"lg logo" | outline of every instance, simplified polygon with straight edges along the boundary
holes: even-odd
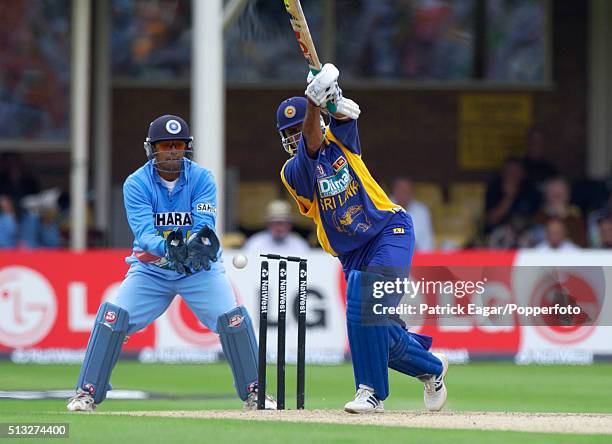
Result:
[[[55,292],[45,277],[29,268],[18,266],[12,266],[0,269],[0,343],[11,348],[15,348],[31,346],[36,344],[45,338],[55,323],[57,309]]]

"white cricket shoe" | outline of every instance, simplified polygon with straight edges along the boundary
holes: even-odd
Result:
[[[360,384],[355,396],[355,399],[346,403],[344,409],[346,412],[353,413],[379,413],[384,412],[384,408],[383,401],[377,398],[373,389],[367,386]]]
[[[244,401],[244,411],[257,410],[258,394],[256,390],[249,392],[247,400]],[[277,410],[277,404],[275,399],[269,395],[265,395],[265,410]]]
[[[76,395],[69,399],[67,406],[68,411],[94,411],[96,407],[93,397],[89,394],[84,392],[77,392]]]
[[[447,399],[447,390],[444,381],[449,365],[447,356],[440,353],[433,353],[442,363],[442,373],[438,376],[433,375],[419,378],[424,384],[424,402],[426,407],[429,411],[436,412],[442,409]]]

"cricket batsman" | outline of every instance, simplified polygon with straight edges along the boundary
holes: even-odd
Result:
[[[123,186],[124,200],[128,221],[134,235],[133,252],[126,260],[130,267],[120,287],[115,303],[104,302],[99,308],[78,380],[75,396],[66,404],[69,411],[91,411],[106,398],[111,373],[118,359],[122,345],[130,334],[143,329],[164,313],[178,293],[201,322],[220,337],[222,348],[232,370],[235,388],[246,409],[255,409],[257,405],[257,345],[250,317],[244,306],[236,306],[235,298],[224,269],[219,241],[215,233],[216,209],[216,186],[211,173],[192,161],[193,138],[185,121],[175,115],[162,115],[150,124],[144,146],[148,161],[127,178]],[[275,401],[270,397],[266,397],[266,408],[276,409]]]
[[[355,102],[343,96],[338,84],[339,71],[333,64],[325,64],[317,75],[309,74],[305,97],[292,97],[281,103],[277,111],[277,126],[285,149],[291,157],[282,167],[281,180],[297,203],[301,213],[315,221],[319,243],[325,250],[340,260],[347,280],[346,303],[347,329],[354,373],[356,392],[355,399],[345,404],[345,411],[352,413],[371,413],[384,411],[383,401],[389,396],[388,367],[419,379],[424,383],[424,400],[426,408],[431,411],[439,411],[445,403],[448,394],[443,380],[449,367],[446,355],[428,352],[432,342],[432,337],[409,332],[399,318],[373,325],[362,322],[364,299],[368,298],[366,283],[382,273],[387,278],[407,276],[414,250],[414,231],[411,218],[400,206],[393,203],[371,176],[363,160],[357,125],[360,109]],[[331,113],[329,126],[325,127],[321,111],[329,102],[336,106],[335,112]]]

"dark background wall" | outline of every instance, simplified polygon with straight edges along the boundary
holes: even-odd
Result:
[[[457,144],[458,99],[463,90],[440,91],[416,89],[387,90],[355,89],[345,86],[345,94],[359,102],[363,111],[360,121],[360,131],[365,160],[376,178],[385,183],[395,176],[407,174],[420,181],[435,181],[444,185],[455,180],[484,180],[490,178],[491,172],[466,172],[458,169]],[[535,124],[545,127],[550,134],[548,157],[571,178],[579,178],[585,174],[587,131],[586,99],[587,85],[587,3],[579,0],[555,0],[552,4],[552,29],[553,63],[551,88],[546,90],[524,91],[533,95]],[[228,88],[226,99],[226,161],[228,166],[237,167],[243,180],[275,180],[286,157],[275,128],[275,111],[280,101],[289,96],[301,94],[303,86],[297,85],[293,88],[246,89]],[[173,113],[190,117],[189,88],[129,88],[113,89],[113,184],[118,185],[135,169],[144,162],[142,144],[149,121],[163,113]],[[196,140],[196,148],[206,143],[206,137]],[[490,92],[505,92],[501,89]]]

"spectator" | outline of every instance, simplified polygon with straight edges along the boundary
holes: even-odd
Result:
[[[0,233],[3,233],[0,237],[0,249],[11,248],[15,248],[17,243],[18,227],[15,211],[11,199],[4,195],[0,195]]]
[[[600,220],[598,224],[599,232],[599,241],[600,239],[599,247],[605,249],[612,249],[612,217],[608,217]]]
[[[509,224],[501,225],[493,230],[488,237],[488,247],[492,249],[511,249],[523,246],[521,241],[523,233],[526,227],[524,224],[524,219],[513,219]],[[531,241],[528,245],[534,245]]]
[[[298,235],[292,232],[291,209],[290,204],[283,200],[274,200],[268,204],[266,212],[266,221],[267,229],[255,234],[248,239],[244,246],[244,250],[248,253],[271,253],[275,254],[299,256],[309,252],[310,249],[306,241]]]
[[[519,159],[511,158],[504,163],[500,176],[490,183],[486,192],[485,208],[486,212],[485,221],[485,234],[491,234],[496,228],[510,224],[515,231],[527,226],[527,222],[540,206],[540,196],[536,189],[527,181],[523,164]]]
[[[535,247],[540,250],[572,251],[578,250],[580,248],[569,240],[567,234],[567,228],[562,218],[552,217],[547,220],[545,227],[545,239]]]
[[[7,152],[0,155],[0,195],[5,195],[10,198],[15,209],[20,213],[20,201],[24,196],[40,192],[40,186],[37,180],[28,173],[23,166],[21,156],[17,153]]]
[[[60,248],[61,238],[58,222],[59,209],[58,200],[61,193],[59,189],[55,188],[44,191],[39,194],[27,196],[23,199],[22,204],[24,211],[21,223],[21,234],[22,240],[26,247],[31,248]]]
[[[564,223],[567,229],[569,238],[576,244],[582,247],[587,247],[586,234],[586,227],[580,211],[576,206],[570,204],[570,195],[568,182],[562,178],[558,177],[547,181],[544,188],[544,200],[543,205],[539,212],[534,215],[535,231],[535,237],[537,241],[541,241],[544,236],[544,225],[550,217],[561,219]]]
[[[411,217],[413,221],[415,236],[415,251],[429,251],[433,250],[435,244],[430,212],[426,205],[414,199],[412,183],[411,179],[404,177],[400,177],[394,181],[392,189],[392,201],[403,207]]]
[[[589,242],[590,246],[597,248],[602,247],[600,235],[601,235],[600,224],[602,220],[612,218],[612,194],[610,194],[607,205],[603,207],[593,211],[589,215],[587,221]]]
[[[522,160],[526,174],[527,180],[539,187],[558,174],[556,167],[546,159],[547,143],[547,137],[545,131],[541,128],[533,127],[527,132],[526,139],[526,151],[525,156]]]

